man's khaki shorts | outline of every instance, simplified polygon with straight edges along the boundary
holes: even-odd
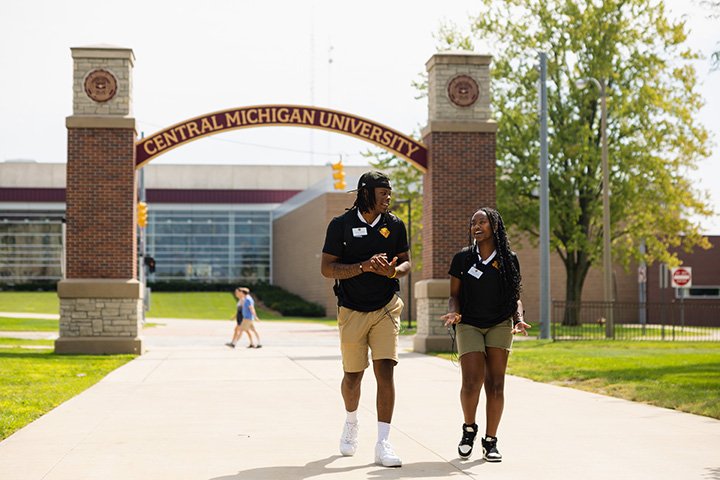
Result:
[[[400,326],[400,317],[404,304],[396,294],[385,307],[371,312],[361,312],[339,306],[337,318],[344,371],[349,373],[363,371],[369,366],[368,355],[368,348],[372,353],[372,360],[392,359],[396,364],[398,360],[398,337]]]
[[[479,328],[471,325],[460,323],[456,325],[456,335],[458,354],[459,357],[466,353],[477,352],[485,352],[486,347],[491,347],[503,349],[510,351],[512,347],[513,340],[512,329],[512,319],[510,318],[490,328]]]

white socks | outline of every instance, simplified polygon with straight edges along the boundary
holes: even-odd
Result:
[[[378,427],[378,443],[388,440],[390,431],[390,423],[380,422],[377,423]]]
[[[378,442],[387,441],[389,437],[391,425],[390,423],[381,422],[377,422],[378,432]],[[357,411],[352,412],[346,412],[346,422],[357,424],[358,420]]]
[[[353,412],[346,412],[346,422],[353,423],[358,423],[357,412],[357,410]]]

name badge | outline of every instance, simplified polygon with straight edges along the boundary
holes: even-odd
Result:
[[[362,237],[367,235],[367,228],[365,227],[359,227],[357,228],[352,228],[353,237]]]
[[[483,274],[483,272],[478,269],[474,266],[472,266],[468,271],[467,273],[477,279],[479,279]]]

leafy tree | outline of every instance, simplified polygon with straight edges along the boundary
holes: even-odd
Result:
[[[413,271],[420,271],[422,266],[422,173],[417,169],[413,167],[406,161],[384,150],[371,150],[362,154],[368,159],[372,167],[390,174],[393,191],[393,201],[391,205],[392,212],[405,222],[407,228],[410,224],[408,214],[410,209],[412,214],[410,238],[411,252],[411,260]]]
[[[599,90],[590,85],[583,89],[576,86],[577,79],[591,77],[607,83],[607,98],[613,259],[628,265],[631,259],[641,259],[638,244],[644,239],[648,248],[644,260],[678,264],[678,259],[668,249],[681,245],[688,250],[694,246],[710,247],[691,217],[711,215],[707,194],[694,190],[686,173],[709,154],[708,131],[695,119],[704,102],[696,91],[696,72],[689,61],[698,55],[682,45],[687,35],[684,22],[667,19],[664,3],[651,0],[483,0],[480,14],[472,20],[470,33],[464,35],[453,25],[441,30],[441,49],[467,48],[478,40],[494,45],[492,103],[498,124],[498,204],[505,220],[533,237],[538,237],[539,209],[536,189],[539,183],[538,51],[548,51],[548,76],[551,245],[563,260],[567,275],[566,301],[580,301],[583,285],[591,265],[602,263],[602,191]],[[569,324],[577,319],[565,317]]]

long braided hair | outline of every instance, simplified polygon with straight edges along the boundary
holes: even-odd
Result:
[[[375,189],[367,186],[363,186],[357,190],[357,196],[355,201],[351,208],[357,207],[361,213],[367,213],[373,210],[376,206]]]
[[[499,212],[492,208],[482,207],[477,211],[483,211],[486,215],[491,226],[496,248],[503,289],[508,300],[508,305],[514,305],[520,299],[521,285],[521,276],[513,258],[513,254],[511,250],[504,223]],[[471,233],[468,232],[470,247],[471,252],[474,245]]]

